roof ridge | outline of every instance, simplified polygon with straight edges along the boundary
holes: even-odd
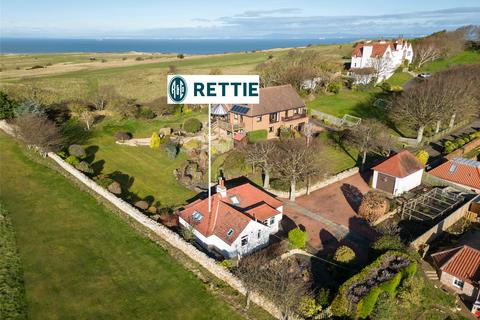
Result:
[[[479,253],[480,255],[480,251],[473,248],[469,246],[464,244],[464,245],[457,247],[457,249],[460,249],[457,252],[453,254],[453,256],[449,259],[447,261],[440,269],[442,270],[447,266],[448,266],[450,262],[454,260],[460,253],[467,249],[471,249]]]

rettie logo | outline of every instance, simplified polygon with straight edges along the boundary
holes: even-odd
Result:
[[[187,94],[187,88],[186,83],[183,77],[179,76],[175,76],[170,79],[170,80],[168,84],[168,92],[170,99],[174,101],[176,103],[181,103],[185,98]]]
[[[181,103],[190,104],[213,104],[217,103],[228,104],[259,104],[259,93],[260,83],[258,75],[168,75],[167,80],[168,104],[177,104]]]

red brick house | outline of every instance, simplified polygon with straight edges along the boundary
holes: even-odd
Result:
[[[278,136],[280,128],[284,127],[292,129],[301,130],[306,123],[308,123],[308,118],[304,101],[302,99],[291,85],[269,87],[260,89],[260,103],[256,105],[228,105],[224,106],[228,109],[228,114],[225,120],[218,123],[219,127],[223,130],[229,132],[249,132],[259,130],[266,130],[268,139],[270,139]]]
[[[471,160],[463,158],[457,157],[442,164],[429,171],[428,174],[440,180],[443,180],[452,184],[460,186],[464,188],[472,190],[476,192],[480,192],[480,161]]]

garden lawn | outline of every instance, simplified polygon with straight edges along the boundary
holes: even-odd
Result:
[[[412,79],[412,75],[408,74],[410,73],[402,72],[395,72],[386,82],[393,86],[402,86],[407,82]]]
[[[172,160],[167,155],[162,145],[158,150],[153,150],[147,146],[134,147],[125,145],[120,145],[115,142],[114,135],[115,131],[127,131],[133,134],[133,138],[143,138],[150,137],[153,132],[157,132],[162,127],[179,127],[184,120],[184,117],[171,116],[160,120],[127,120],[121,121],[109,120],[97,127],[92,137],[85,146],[97,152],[94,153],[93,167],[101,169],[102,173],[107,174],[118,171],[123,175],[119,182],[126,188],[140,198],[153,197],[153,203],[159,200],[161,207],[175,207],[183,204],[196,195],[193,191],[179,184],[173,174],[174,170],[179,167],[188,157],[183,151],[179,153],[176,159]],[[197,113],[190,115],[201,119],[205,118],[204,114]],[[133,178],[132,184],[129,178]]]
[[[201,281],[154,243],[136,233],[129,225],[99,204],[91,195],[78,189],[73,183],[56,172],[29,159],[22,148],[4,134],[0,132],[0,142],[2,149],[0,156],[1,169],[0,180],[1,189],[0,200],[9,212],[16,232],[17,243],[23,266],[29,318],[34,319],[241,319],[225,302],[212,296]]]

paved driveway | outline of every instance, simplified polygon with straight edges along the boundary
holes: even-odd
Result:
[[[356,212],[364,194],[370,189],[368,184],[359,173],[323,188],[315,191],[308,195],[297,198],[295,203],[285,201],[285,215],[298,226],[307,230],[309,244],[316,249],[323,249],[327,247],[334,247],[338,246],[339,242],[348,242],[355,246],[366,246],[374,238],[375,234],[374,230],[362,219],[358,217]]]

